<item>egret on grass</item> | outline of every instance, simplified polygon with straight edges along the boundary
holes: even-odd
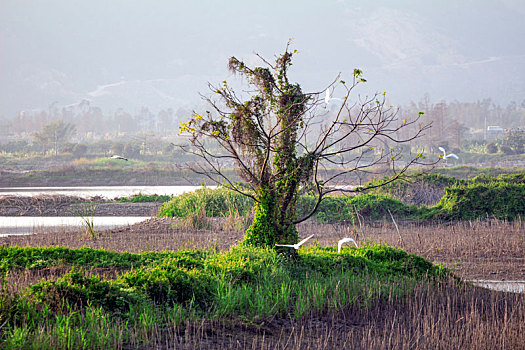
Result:
[[[357,248],[358,246],[355,240],[351,238],[344,238],[340,240],[339,239],[338,246],[338,253],[340,253],[342,245],[345,243],[349,242],[353,242]]]
[[[455,154],[453,153],[447,154],[444,148],[442,147],[438,147],[438,148],[443,154],[442,158],[446,160],[446,159],[451,158],[459,159],[459,157]]]
[[[304,239],[298,243],[293,245],[281,244],[276,244],[276,246],[284,247],[288,247],[296,249],[296,250],[300,248],[300,246],[306,242],[307,241],[315,235],[310,235],[310,236]]]
[[[128,159],[119,155],[113,155],[109,158],[114,159],[116,159],[128,161]]]

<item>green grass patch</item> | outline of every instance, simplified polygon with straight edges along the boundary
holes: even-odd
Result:
[[[163,203],[168,201],[172,199],[174,197],[170,195],[156,195],[158,194],[147,195],[140,193],[129,197],[124,197],[120,198],[117,200],[118,202],[129,203],[135,203],[156,202]]]
[[[102,249],[81,248],[77,249],[72,249],[64,247],[0,247],[0,266],[9,269],[37,269],[58,266],[99,267],[134,268],[159,263],[169,258],[176,265],[181,267],[192,268],[200,266],[204,252],[143,252],[138,254],[113,252]]]
[[[402,298],[418,283],[442,283],[453,277],[448,270],[434,265],[422,258],[385,245],[371,245],[360,248],[345,247],[339,255],[334,247],[325,248],[318,246],[301,249],[296,260],[290,262],[273,250],[243,247],[236,247],[227,252],[195,251],[155,254],[153,259],[144,259],[148,254],[124,254],[105,252],[112,266],[129,266],[130,262],[144,262],[111,281],[99,276],[87,276],[77,267],[55,280],[43,281],[35,284],[15,295],[10,295],[3,287],[0,294],[0,320],[5,327],[0,338],[2,348],[18,347],[59,348],[112,348],[115,344],[143,342],[145,346],[159,329],[180,325],[186,319],[229,319],[243,322],[258,323],[277,317],[299,318],[318,313],[337,312],[352,306],[364,307],[382,299]],[[60,256],[54,248],[44,248],[39,255],[47,257],[48,265],[64,264],[66,260]],[[35,254],[34,248],[10,249],[10,259],[20,262]],[[62,251],[70,256],[104,256],[104,251],[86,249]],[[6,274],[23,265],[4,258],[1,263]],[[2,279],[2,287],[7,280]]]

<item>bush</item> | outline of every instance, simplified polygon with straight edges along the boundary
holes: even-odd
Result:
[[[159,195],[155,194],[151,195],[147,195],[139,193],[139,194],[131,196],[132,197],[126,197],[118,198],[118,202],[129,202],[133,203],[152,202],[165,202],[169,201],[172,197],[171,195]]]
[[[387,177],[379,180],[373,180],[366,185],[382,185],[366,192],[369,193],[383,195],[397,199],[407,204],[422,205],[436,205],[444,194],[445,187],[458,183],[464,183],[464,181],[456,178],[436,173],[415,173],[403,177],[393,182],[391,177]]]
[[[84,144],[75,144],[72,149],[72,152],[74,156],[79,157],[85,155],[87,152],[88,147]]]
[[[139,156],[140,154],[140,150],[138,146],[132,143],[127,143],[124,145],[123,152],[125,157],[131,158],[135,158]]]
[[[170,201],[163,204],[160,209],[159,216],[174,217],[186,217],[194,213],[204,210],[207,217],[224,217],[231,214],[246,215],[251,213],[254,204],[253,200],[248,197],[222,187],[215,190],[205,187],[195,191],[183,194],[172,198]]]
[[[446,189],[446,193],[437,206],[442,212],[437,216],[450,220],[467,220],[488,217],[494,217],[500,219],[511,219],[525,215],[525,184],[515,183],[510,183],[502,181],[496,181],[488,183],[474,183],[464,186],[453,186]]]
[[[55,281],[43,281],[31,286],[30,292],[37,302],[48,304],[54,311],[68,311],[67,308],[78,309],[89,305],[100,306],[106,310],[118,314],[122,314],[128,312],[133,305],[145,300],[142,295],[115,282],[111,281],[104,281],[98,276],[86,277],[79,270],[72,269],[71,271]]]
[[[508,146],[502,145],[500,148],[502,152],[506,155],[512,155],[516,153]]]
[[[114,142],[111,144],[111,148],[110,152],[113,154],[119,155],[124,153],[124,144],[121,142]]]
[[[123,276],[122,281],[128,285],[142,291],[148,295],[155,303],[160,304],[174,305],[175,303],[184,304],[194,304],[202,306],[209,304],[212,298],[212,279],[207,275],[197,270],[188,270],[181,268],[167,260],[158,265],[142,267]]]
[[[353,208],[361,215],[374,220],[390,217],[389,211],[398,217],[405,218],[415,217],[418,215],[419,211],[417,207],[413,205],[407,205],[396,199],[385,196],[370,194],[366,194],[349,198],[348,205]]]
[[[348,206],[346,197],[337,197],[325,197],[320,204],[317,211],[313,216],[319,223],[333,223],[351,219],[352,215],[352,207]],[[314,207],[317,200],[314,196],[301,196],[297,203],[297,214],[299,217],[307,215]]]
[[[491,142],[487,144],[486,149],[487,147],[487,152],[491,154],[494,154],[498,152],[498,148],[496,144],[493,142]]]

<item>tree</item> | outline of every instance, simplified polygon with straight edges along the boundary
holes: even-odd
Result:
[[[502,145],[505,146],[511,150],[513,154],[520,154],[525,153],[525,130],[518,128],[514,128],[506,131],[505,136],[502,141]],[[505,154],[509,154],[508,150]]]
[[[357,86],[365,81],[360,70],[354,69],[351,85],[337,79],[327,88],[332,89],[337,87],[345,91],[341,102],[335,110],[329,109],[331,102],[326,103],[324,92],[304,93],[299,84],[289,82],[288,70],[292,64],[291,60],[296,51],[290,52],[288,44],[285,51],[272,64],[259,56],[264,66],[251,68],[233,56],[229,61],[229,68],[232,72],[245,77],[249,85],[249,98],[244,100],[224,81],[220,87],[209,86],[218,98],[204,97],[213,110],[200,114],[195,113],[190,120],[181,124],[181,133],[190,135],[190,145],[184,149],[200,157],[200,161],[192,166],[192,170],[251,198],[255,201],[255,218],[244,239],[245,244],[261,246],[273,246],[277,243],[296,243],[298,239],[296,225],[312,216],[325,196],[336,191],[357,192],[366,188],[342,188],[336,186],[351,175],[357,177],[364,172],[376,171],[387,166],[394,174],[390,181],[395,179],[424,157],[419,153],[406,160],[390,146],[408,142],[418,137],[430,125],[420,125],[412,136],[401,139],[397,137],[401,130],[416,123],[421,114],[411,121],[398,119],[395,109],[387,106],[385,94],[376,94],[370,98],[351,102],[350,95]],[[316,198],[315,204],[307,215],[298,218],[296,214],[296,202],[302,193],[309,193]],[[235,182],[222,170],[233,163],[244,183]]]
[[[87,152],[88,148],[87,145],[83,144],[75,144],[73,147],[72,151],[73,155],[77,157],[84,156]]]
[[[498,152],[498,148],[496,144],[494,142],[490,142],[486,145],[487,153],[492,154],[494,154]]]
[[[49,144],[53,145],[55,155],[57,157],[60,146],[71,138],[71,136],[75,134],[76,130],[75,126],[70,123],[66,123],[62,120],[58,120],[58,121],[47,124],[42,127],[41,131],[37,132],[33,135],[35,141],[41,144],[43,149],[44,155]]]

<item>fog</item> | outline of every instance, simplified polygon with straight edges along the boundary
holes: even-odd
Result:
[[[0,117],[10,118],[22,110],[47,109],[54,103],[64,106],[86,100],[108,112],[121,108],[135,112],[145,105],[155,112],[167,108],[191,108],[200,103],[199,93],[207,93],[207,82],[216,83],[232,78],[227,69],[227,58],[233,55],[255,65],[260,63],[254,53],[270,58],[283,51],[289,38],[294,38],[293,47],[301,53],[295,58],[291,78],[302,84],[305,91],[322,91],[340,71],[344,77],[357,67],[364,71],[368,91],[388,91],[390,102],[399,105],[420,100],[426,94],[434,101],[475,101],[489,98],[499,104],[525,100],[525,20],[525,2],[521,0],[435,0],[361,1],[355,0],[215,1],[49,0],[2,0],[0,4]]]

